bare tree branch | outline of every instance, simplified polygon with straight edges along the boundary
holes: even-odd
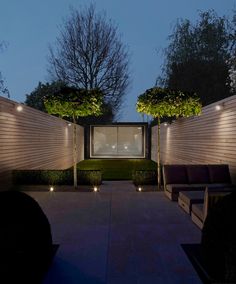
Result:
[[[130,81],[129,78],[129,56],[126,48],[121,41],[117,31],[117,27],[113,25],[111,21],[107,19],[105,13],[95,13],[95,7],[92,3],[88,8],[80,11],[72,9],[70,16],[64,23],[56,40],[55,47],[49,46],[49,57],[48,61],[49,65],[48,72],[54,80],[60,80],[68,84],[77,88],[93,89],[98,88],[104,93],[106,102],[110,104],[115,113],[121,108],[122,101]]]

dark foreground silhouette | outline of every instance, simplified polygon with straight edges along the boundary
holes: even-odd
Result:
[[[7,191],[5,192],[0,192],[0,283],[8,284],[9,283],[19,283],[32,284],[41,283],[42,279],[50,264],[52,259],[53,253],[52,237],[51,232],[50,225],[46,216],[36,201],[25,193],[13,191]]]

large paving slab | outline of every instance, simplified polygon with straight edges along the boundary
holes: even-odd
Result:
[[[98,193],[90,192],[79,193],[75,192],[27,192],[36,199],[48,217],[51,225],[54,243],[59,243],[60,247],[49,271],[45,278],[44,284],[101,283],[143,283],[147,284],[158,283],[201,284],[199,278],[181,247],[182,243],[200,243],[200,231],[191,221],[190,217],[179,208],[176,202],[172,202],[165,197],[163,192],[136,192],[130,181],[125,182],[105,182]]]

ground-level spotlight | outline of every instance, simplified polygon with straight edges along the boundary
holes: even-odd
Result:
[[[94,186],[93,190],[95,191],[93,192],[97,192],[98,191],[98,187],[96,186]]]
[[[52,186],[50,186],[49,191],[52,192],[54,191],[54,187]]]
[[[141,192],[142,191],[142,187],[138,187],[138,191]]]

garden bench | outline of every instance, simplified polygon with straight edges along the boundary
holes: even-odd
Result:
[[[228,187],[232,186],[230,174],[228,165],[220,164],[215,165],[164,165],[163,168],[164,192],[168,198],[174,201],[178,201],[179,196],[179,192],[200,191],[205,191],[206,187],[211,188],[219,187],[220,188]]]

